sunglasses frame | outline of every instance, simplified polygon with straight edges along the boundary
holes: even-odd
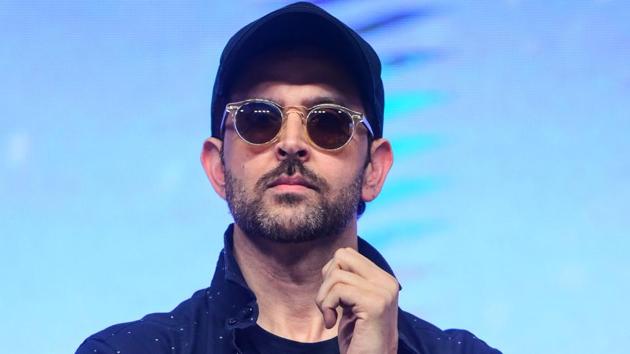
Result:
[[[278,140],[278,138],[283,129],[286,118],[285,111],[290,108],[296,108],[300,110],[300,117],[302,121],[306,137],[311,145],[323,150],[330,151],[336,151],[341,149],[347,145],[353,138],[357,125],[362,122],[372,136],[374,136],[373,130],[364,114],[334,103],[326,103],[318,104],[309,108],[304,106],[283,106],[273,101],[266,99],[254,98],[226,104],[225,111],[220,126],[220,131],[224,134],[225,125],[229,114],[233,115],[233,127],[240,139],[251,145],[260,146],[272,143]],[[275,136],[267,142],[261,143],[253,143],[244,138],[239,131],[236,124],[239,109],[249,103],[265,103],[275,107],[279,110],[282,120],[280,128]],[[332,149],[323,147],[315,143],[310,136],[307,126],[308,119],[312,112],[324,108],[330,108],[339,110],[349,115],[352,121],[352,131],[347,141],[341,146]]]

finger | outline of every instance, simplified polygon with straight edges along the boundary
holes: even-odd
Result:
[[[324,322],[326,328],[332,328],[337,323],[338,315],[337,310],[338,304],[333,308],[326,307],[322,305],[323,300],[327,295],[331,288],[337,283],[343,283],[360,288],[362,283],[368,283],[363,278],[353,273],[341,270],[341,269],[333,257],[322,269],[323,275],[323,281],[318,291],[315,301],[323,316]]]
[[[334,327],[337,321],[337,313],[336,308],[334,309],[328,308],[324,308],[322,311],[324,322],[325,328],[330,329]]]
[[[334,327],[337,321],[337,314],[336,310],[338,306],[342,305],[345,307],[351,307],[355,305],[359,295],[357,291],[353,291],[353,287],[342,283],[336,283],[322,300],[319,305],[321,310],[324,315],[324,321],[325,327],[329,329]]]
[[[369,282],[357,275],[353,273],[336,268],[330,268],[330,269],[325,277],[323,282],[319,289],[315,299],[318,304],[322,302],[333,286],[338,283],[343,283],[351,286],[356,288],[358,292],[370,291],[365,285],[369,285]]]
[[[326,279],[335,269],[340,269],[354,273],[365,279],[373,285],[377,286],[379,290],[391,293],[397,292],[401,289],[396,278],[379,267],[370,260],[352,248],[341,248],[335,251],[333,258],[322,268],[323,278]]]
[[[326,328],[331,328],[336,324],[338,316],[336,310],[338,306],[349,306],[345,303],[338,300],[335,304],[334,295],[331,302],[327,303],[325,302],[333,288],[340,284],[357,294],[377,293],[383,290],[374,287],[368,281],[353,273],[339,269],[331,265],[328,271],[328,275],[325,277],[316,297],[316,303],[323,315]]]
[[[341,270],[341,266],[340,266],[335,258],[332,258],[327,265],[322,271],[322,279],[324,280],[330,276],[330,274],[336,270]]]
[[[332,263],[336,260],[335,259],[333,256],[322,268],[322,275],[325,276]]]
[[[384,273],[389,276],[390,275],[376,265],[366,257],[362,255],[354,249],[348,247],[346,248],[341,248],[335,251],[333,258],[335,263],[342,269],[355,273],[366,279],[372,279],[376,276],[380,277],[381,273]]]

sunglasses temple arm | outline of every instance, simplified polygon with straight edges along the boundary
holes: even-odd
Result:
[[[232,108],[228,107],[227,106],[225,110],[224,110],[221,122],[219,129],[220,134],[223,134],[225,126],[225,123],[227,119],[228,114],[230,113]]]
[[[359,116],[359,120],[358,121],[364,124],[372,136],[374,136],[374,133],[372,128],[369,122],[365,116]]]

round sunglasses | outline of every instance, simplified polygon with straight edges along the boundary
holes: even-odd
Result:
[[[298,108],[305,127],[306,135],[312,144],[324,150],[337,150],[342,148],[351,140],[358,123],[363,123],[371,135],[373,135],[372,129],[367,119],[363,114],[339,105],[330,103],[319,104],[309,108],[298,106],[284,107],[272,101],[264,99],[250,99],[239,102],[228,103],[221,122],[220,128],[223,133],[228,114],[232,114],[233,118],[234,129],[242,140],[253,145],[261,145],[273,142],[277,140],[286,116],[285,112],[289,108]]]

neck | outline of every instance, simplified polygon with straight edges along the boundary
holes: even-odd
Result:
[[[327,237],[312,241],[297,243],[282,243],[246,235],[236,224],[234,228],[234,254],[246,281],[256,296],[259,308],[258,325],[270,332],[282,337],[302,342],[316,342],[336,337],[338,330],[337,325],[329,330],[325,328],[322,315],[315,303],[315,298],[322,283],[321,269],[332,257],[336,250],[343,247],[351,247],[357,250],[356,222],[351,222],[340,235]]]

